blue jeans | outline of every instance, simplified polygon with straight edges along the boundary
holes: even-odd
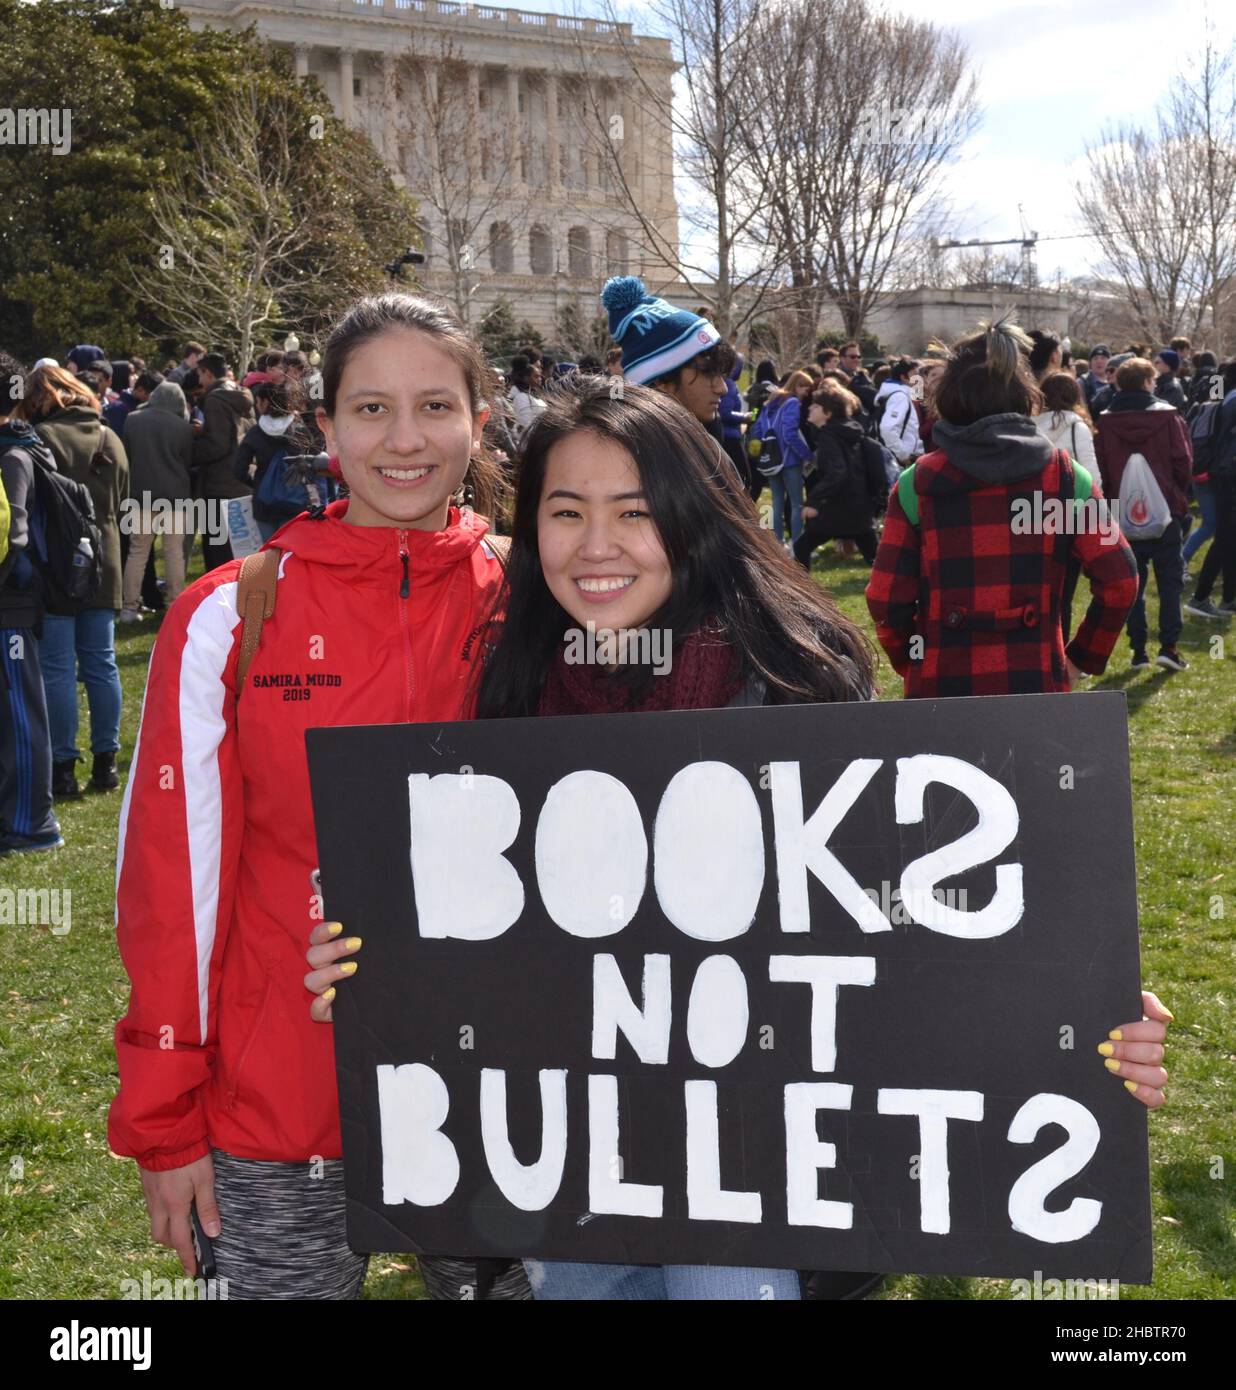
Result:
[[[118,751],[122,696],[114,646],[115,613],[108,609],[87,609],[74,616],[45,615],[40,649],[54,762],[75,761],[80,755],[77,745],[78,720],[77,679],[86,686],[91,726],[91,750],[94,754]]]
[[[779,543],[784,537],[785,508],[788,499],[790,533],[789,540],[796,541],[802,533],[803,479],[802,465],[785,465],[780,472],[768,480],[772,495],[772,529]]]
[[[1199,548],[1216,533],[1217,510],[1214,492],[1209,482],[1194,481],[1193,486],[1194,493],[1201,515],[1201,524],[1192,530],[1184,544],[1183,557],[1186,565]]]
[[[535,1301],[798,1301],[801,1297],[799,1275],[793,1270],[691,1265],[645,1265],[557,1262],[526,1259],[524,1263]]]

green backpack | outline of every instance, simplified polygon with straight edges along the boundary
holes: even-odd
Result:
[[[917,495],[914,488],[914,473],[916,465],[912,464],[901,473],[897,483],[898,500],[907,519],[916,528],[919,524],[919,508]],[[1092,477],[1086,469],[1070,456],[1074,478],[1074,499],[1081,504],[1091,497]]]

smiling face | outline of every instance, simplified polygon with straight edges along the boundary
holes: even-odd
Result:
[[[669,561],[648,509],[636,463],[626,449],[585,429],[559,440],[549,449],[537,518],[538,549],[544,578],[552,595],[580,628],[593,621],[599,630],[642,627],[670,597],[673,582]]]
[[[345,520],[356,525],[438,530],[446,526],[450,501],[465,477],[470,457],[478,450],[487,410],[474,413],[463,367],[427,334],[414,329],[392,328],[363,342],[349,356],[340,381],[333,418],[319,408],[318,421],[325,434],[328,451],[337,458],[351,495]]]

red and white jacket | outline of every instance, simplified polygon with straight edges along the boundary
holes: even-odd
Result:
[[[129,1009],[115,1033],[121,1087],[109,1114],[109,1146],[152,1171],[184,1166],[216,1147],[243,1158],[292,1161],[341,1155],[332,1029],[311,1021],[303,981],[308,935],[320,917],[309,878],[317,859],[303,732],[309,727],[449,720],[470,717],[470,681],[502,580],[501,565],[482,539],[488,524],[472,513],[452,510],[446,530],[435,532],[349,526],[341,501],[318,520],[302,515],[279,530],[270,543],[284,550],[275,614],[266,622],[242,699],[236,700],[236,671],[242,624],[235,607],[239,560],[217,568],[187,589],[165,618],[151,661],[138,740],[121,813],[117,871],[117,927],[120,951],[132,985]]]

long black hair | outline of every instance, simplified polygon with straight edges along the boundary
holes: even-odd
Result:
[[[606,382],[581,379],[554,393],[525,438],[519,463],[511,550],[506,572],[502,621],[480,678],[477,718],[535,715],[548,673],[567,630],[577,625],[548,590],[538,556],[537,519],[549,453],[556,443],[582,430],[622,447],[633,457],[672,575],[671,595],[647,625],[670,630],[676,642],[707,625],[741,655],[743,677],[755,675],[766,681],[771,701],[786,703],[862,699],[874,691],[874,654],[863,633],[760,526],[751,503],[729,480],[716,444],[699,422],[662,391],[625,383],[619,394]],[[655,676],[649,666],[621,667],[612,678],[629,682],[631,707],[636,707]]]

